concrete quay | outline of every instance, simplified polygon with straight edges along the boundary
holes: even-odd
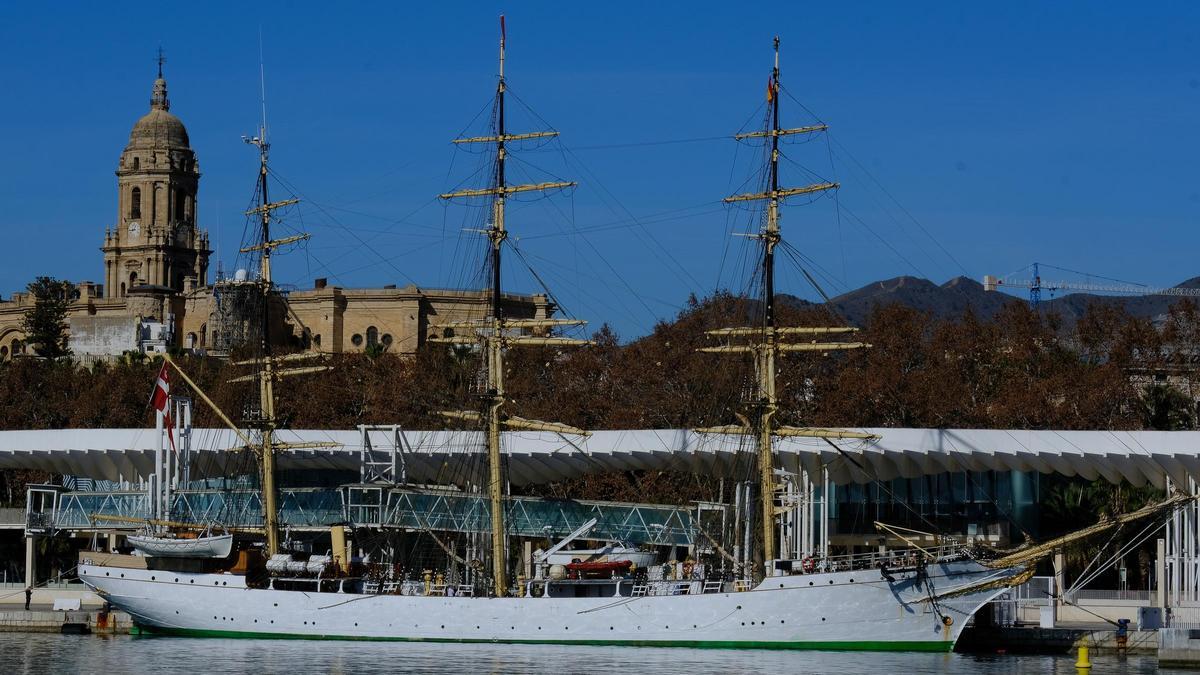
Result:
[[[132,625],[131,617],[123,612],[96,610],[76,610],[56,611],[46,608],[26,610],[22,609],[0,609],[0,632],[70,633],[119,634],[128,634]]]
[[[998,627],[970,627],[962,634],[955,651],[986,653],[1040,654],[1074,654],[1080,646],[1086,646],[1094,653],[1117,653],[1116,632],[1112,627],[1106,624],[1080,625],[1043,628],[1032,626]],[[1130,629],[1127,634],[1126,654],[1156,654],[1159,648],[1159,631]]]
[[[24,609],[24,588],[16,584],[6,584],[0,594],[0,632],[96,633],[109,634],[128,633],[133,622],[127,613],[116,611],[105,611],[105,602],[81,584],[68,584],[44,586],[33,590],[29,610]],[[71,605],[71,610],[54,609],[56,603]]]
[[[1200,669],[1200,630],[1183,628],[1165,628],[1159,631],[1160,645],[1158,651],[1158,657],[1159,667],[1184,668]]]

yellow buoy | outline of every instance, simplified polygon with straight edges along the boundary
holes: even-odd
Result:
[[[1087,646],[1080,646],[1078,650],[1078,657],[1074,667],[1081,669],[1090,669],[1092,665],[1089,659],[1089,650]]]

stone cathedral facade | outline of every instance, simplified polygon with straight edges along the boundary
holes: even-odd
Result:
[[[209,280],[210,241],[200,224],[197,203],[201,172],[182,120],[170,111],[167,86],[160,67],[151,92],[150,110],[135,123],[117,165],[116,220],[104,231],[102,282],[76,281],[80,295],[72,305],[69,321],[72,351],[82,360],[104,360],[132,351],[154,352],[177,348],[211,354],[220,343],[223,324],[217,296],[232,280]],[[436,329],[437,324],[485,316],[489,304],[487,291],[426,289],[417,287],[343,288],[316,278],[311,288],[290,292],[288,312],[279,312],[280,342],[316,351],[334,353],[363,351],[376,345],[398,353],[413,353]],[[20,325],[33,300],[21,291],[0,302],[0,361],[32,353]],[[545,318],[553,314],[554,306],[545,295],[506,295],[506,311],[513,317]]]

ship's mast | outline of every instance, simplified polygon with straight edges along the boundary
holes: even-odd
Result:
[[[776,387],[776,359],[781,352],[798,351],[827,351],[868,346],[858,342],[793,343],[780,341],[781,337],[788,335],[810,335],[854,332],[858,329],[846,327],[776,327],[774,251],[782,239],[779,209],[781,202],[788,197],[822,192],[837,188],[839,184],[826,182],[795,188],[781,188],[779,182],[780,137],[826,131],[827,124],[785,129],[780,124],[780,88],[779,37],[774,38],[774,64],[768,86],[769,121],[766,130],[736,135],[737,140],[764,138],[769,141],[768,176],[767,191],[726,197],[724,202],[767,201],[766,223],[755,237],[762,242],[763,255],[762,262],[763,313],[761,325],[756,328],[730,328],[708,331],[708,335],[724,338],[745,338],[750,344],[729,344],[699,349],[706,352],[751,354],[755,360],[756,380],[754,402],[745,424],[706,428],[698,431],[709,433],[749,434],[756,438],[761,519],[761,548],[764,564],[768,564],[779,555],[775,539],[774,476],[774,461],[772,440],[774,436],[816,436],[830,438],[866,438],[871,436],[853,432],[774,425],[774,418],[778,410]]]
[[[496,596],[502,596],[506,588],[507,542],[503,508],[503,483],[501,449],[501,409],[504,403],[503,356],[501,339],[503,317],[501,281],[501,249],[507,234],[505,228],[505,192],[499,191],[494,195],[492,224],[487,233],[491,248],[492,293],[491,312],[491,339],[487,340],[487,429],[488,481],[492,544],[492,569]],[[504,69],[506,36],[501,16],[502,27],[499,48],[499,67],[496,100],[497,111],[496,156],[496,174],[494,185],[500,187],[506,186],[505,167],[506,158],[505,137],[505,82]]]
[[[507,234],[505,223],[505,204],[507,196],[514,193],[560,189],[575,186],[574,182],[552,182],[522,185],[507,185],[505,172],[506,142],[557,136],[555,131],[508,134],[505,123],[505,23],[501,15],[498,83],[496,93],[496,133],[490,136],[455,139],[454,143],[490,143],[496,146],[496,160],[493,185],[487,188],[462,190],[440,195],[442,199],[488,196],[492,197],[492,219],[485,233],[490,243],[491,288],[490,293],[490,316],[484,321],[469,321],[446,324],[438,327],[454,329],[456,337],[432,337],[429,341],[479,345],[486,356],[487,390],[484,394],[485,414],[483,420],[476,411],[443,411],[447,418],[483,422],[486,430],[489,499],[492,545],[492,574],[495,594],[503,597],[507,588],[507,539],[504,515],[504,482],[501,441],[501,432],[504,428],[548,431],[584,435],[588,432],[562,424],[522,419],[504,414],[505,395],[503,378],[505,347],[520,345],[584,345],[589,341],[557,337],[539,337],[517,334],[522,331],[551,329],[556,326],[583,325],[584,321],[551,319],[506,319],[502,302],[501,251]]]
[[[248,216],[260,216],[260,243],[240,249],[243,254],[261,250],[259,281],[261,297],[260,330],[260,358],[241,362],[234,365],[255,365],[259,367],[257,375],[235,378],[230,382],[258,380],[260,391],[261,414],[250,422],[260,431],[259,456],[261,467],[263,513],[267,555],[273,555],[280,550],[280,539],[276,452],[287,448],[329,446],[325,443],[279,443],[274,438],[278,423],[275,409],[274,386],[276,381],[287,376],[325,371],[328,367],[279,368],[280,362],[301,357],[314,357],[318,354],[274,357],[271,330],[271,299],[274,293],[271,265],[272,252],[278,247],[306,239],[310,235],[302,234],[272,240],[270,232],[273,211],[297,203],[298,199],[288,199],[272,203],[268,197],[268,159],[270,145],[266,138],[265,119],[259,135],[244,140],[259,149],[259,206],[246,212]]]
[[[260,151],[260,163],[259,180],[261,219],[261,238],[260,243],[263,247],[260,260],[261,310],[260,338],[263,366],[260,372],[260,399],[262,407],[261,433],[262,485],[264,512],[264,527],[266,534],[268,556],[279,551],[278,490],[276,482],[275,460],[272,438],[276,423],[274,405],[273,363],[271,357],[270,312],[270,295],[272,288],[271,263],[270,231],[271,209],[267,208],[270,203],[268,197],[268,163],[269,143],[265,140],[265,126],[258,147]]]

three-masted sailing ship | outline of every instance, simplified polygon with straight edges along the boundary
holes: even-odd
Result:
[[[750,354],[756,363],[756,393],[740,424],[701,430],[753,439],[758,454],[760,544],[759,563],[736,578],[699,564],[672,566],[671,573],[652,580],[620,557],[539,566],[532,578],[513,577],[506,531],[502,431],[516,429],[582,436],[587,432],[559,423],[523,419],[505,411],[505,353],[522,345],[574,346],[585,342],[554,333],[577,320],[508,318],[502,302],[501,256],[508,233],[505,205],[511,194],[567,189],[573,182],[510,185],[504,172],[509,143],[554,135],[556,131],[514,133],[505,126],[505,36],[501,30],[494,125],[489,134],[455,142],[492,145],[495,165],[487,187],[444,193],[444,199],[483,198],[492,202],[485,234],[489,245],[490,311],[485,319],[446,324],[438,341],[478,349],[487,379],[477,409],[443,412],[448,419],[480,429],[486,446],[486,488],[490,522],[490,575],[474,584],[431,583],[430,574],[410,584],[383,584],[353,571],[336,525],[331,535],[334,556],[295,557],[280,542],[275,462],[277,418],[274,387],[283,377],[317,372],[325,366],[288,367],[292,356],[272,355],[268,303],[263,303],[261,356],[244,363],[255,367],[262,407],[243,439],[261,466],[264,513],[261,542],[239,541],[239,550],[225,561],[83,553],[78,570],[81,579],[116,607],[129,613],[140,630],[158,633],[238,637],[290,637],[436,641],[833,649],[950,650],[972,613],[1027,573],[1027,565],[996,565],[975,560],[962,546],[895,552],[881,565],[879,555],[782,561],[774,537],[776,517],[774,440],[790,436],[841,438],[862,436],[849,432],[777,425],[776,359],[781,353],[857,348],[861,343],[788,341],[800,336],[837,335],[851,329],[778,326],[774,310],[774,251],[780,240],[779,209],[787,197],[833,189],[832,183],[789,189],[779,185],[779,140],[785,136],[818,131],[817,127],[790,129],[780,126],[778,42],[771,82],[771,112],[767,128],[749,135],[770,143],[769,182],[764,192],[729,197],[729,201],[766,201],[767,219],[757,236],[762,245],[763,317],[758,325],[713,331],[713,337],[723,342],[704,351]],[[264,294],[271,293],[271,252],[301,236],[270,239],[272,213],[290,201],[271,203],[266,196],[267,142],[257,137],[260,154],[260,203],[251,213],[261,217],[261,240],[249,249],[261,254],[259,279]],[[555,546],[539,559],[547,562],[562,546]]]

